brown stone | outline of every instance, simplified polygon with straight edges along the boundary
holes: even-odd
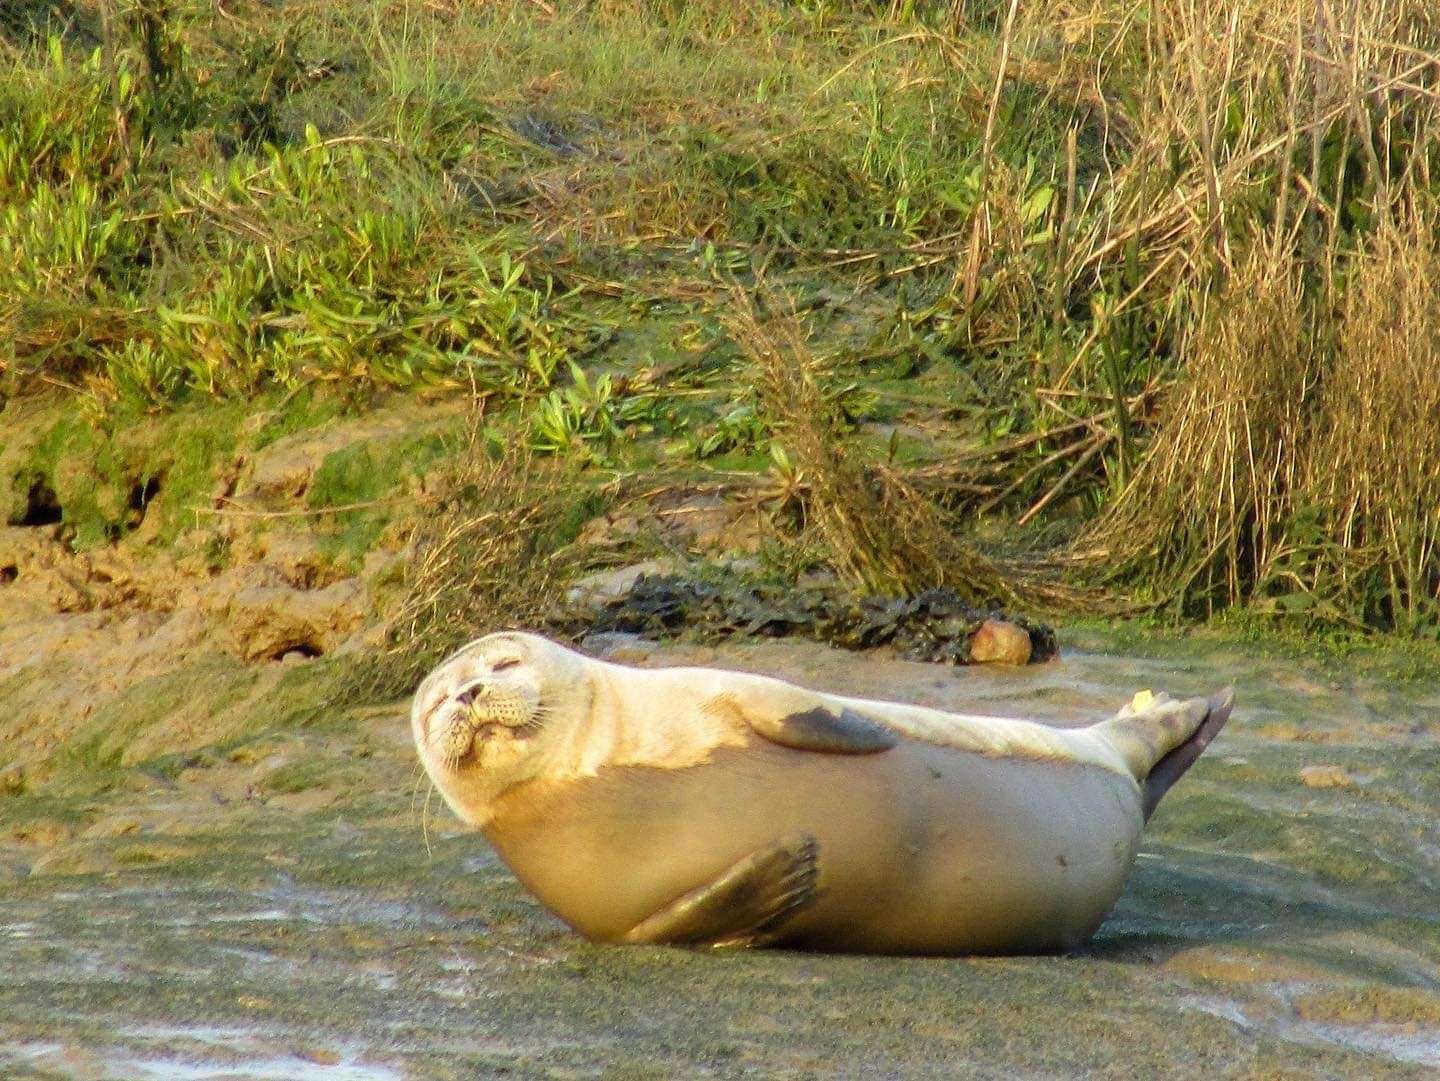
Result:
[[[1031,653],[1031,640],[1027,631],[1015,624],[1003,620],[986,619],[970,639],[970,658],[973,663],[989,663],[1015,665],[1024,665],[1029,661]]]

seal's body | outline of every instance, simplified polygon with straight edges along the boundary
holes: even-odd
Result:
[[[1115,719],[1076,731],[822,694],[764,677],[707,669],[638,670],[596,661],[534,636],[509,634],[480,639],[438,668],[418,691],[412,721],[421,759],[452,808],[483,831],[518,878],[558,915],[586,936],[603,941],[785,945],[831,950],[896,953],[1008,953],[1072,949],[1093,933],[1118,896],[1153,804],[1208,743],[1229,713],[1229,697],[1181,702],[1141,695]]]

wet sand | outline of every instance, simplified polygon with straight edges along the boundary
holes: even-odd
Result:
[[[1301,663],[1251,656],[1244,647],[1182,644],[1134,657],[1096,634],[1069,636],[1060,661],[1018,670],[941,668],[789,641],[688,648],[596,643],[637,663],[714,663],[777,674],[824,689],[1076,724],[1106,716],[1142,686],[1190,694],[1234,682],[1240,698],[1232,724],[1156,815],[1120,904],[1087,950],[1068,958],[904,959],[602,947],[583,943],[530,899],[475,835],[462,832],[436,798],[426,815],[402,706],[332,714],[310,728],[266,733],[158,766],[127,768],[98,785],[78,778],[0,800],[0,1075],[9,1078],[278,1078],[323,1081],[495,1077],[1415,1077],[1440,1076],[1440,682],[1395,684],[1358,674],[1337,680]]]

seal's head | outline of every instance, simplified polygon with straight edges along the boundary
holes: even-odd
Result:
[[[412,732],[422,764],[452,809],[463,819],[480,826],[488,819],[493,800],[510,787],[542,775],[549,757],[569,740],[568,720],[584,712],[590,688],[585,657],[538,636],[513,631],[484,636],[461,648],[427,676],[416,692],[411,711]]]

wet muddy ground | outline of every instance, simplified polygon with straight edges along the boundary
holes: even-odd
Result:
[[[402,706],[333,715],[311,728],[268,733],[172,762],[0,797],[0,1076],[8,1078],[262,1078],[367,1081],[395,1078],[605,1077],[1437,1077],[1440,1065],[1440,683],[1397,683],[1252,656],[1241,646],[1175,646],[1126,657],[1113,640],[1071,635],[1058,661],[1018,670],[945,668],[791,642],[660,648],[614,639],[595,646],[636,663],[722,663],[833,690],[1077,724],[1106,715],[1142,686],[1192,693],[1234,681],[1240,698],[1232,725],[1157,813],[1122,900],[1093,943],[1078,956],[994,959],[900,959],[598,947],[579,941],[523,893],[477,835],[462,833],[435,799],[426,816]]]

